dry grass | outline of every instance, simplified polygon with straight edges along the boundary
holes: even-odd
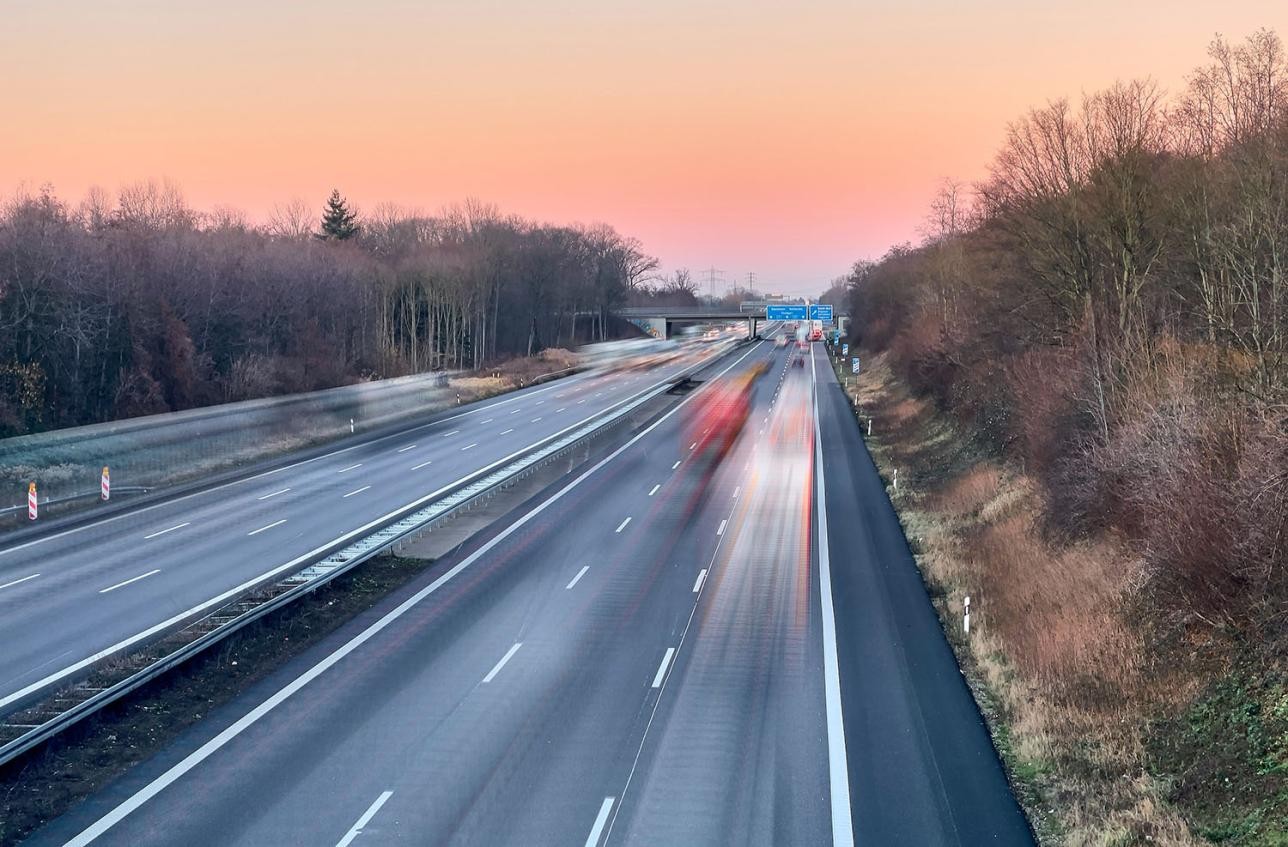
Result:
[[[1146,771],[1144,739],[1150,716],[1195,694],[1195,682],[1152,664],[1130,612],[1141,565],[1113,538],[1059,548],[1043,537],[1040,520],[1046,506],[1036,483],[971,452],[926,402],[909,396],[878,356],[855,387],[863,418],[876,419],[869,447],[886,478],[899,469],[899,488],[891,494],[915,548],[922,573],[935,590],[945,628],[986,714],[1019,794],[1045,845],[1200,844],[1177,813],[1163,802],[1161,788]],[[972,631],[968,641],[960,633],[960,612],[966,595],[971,597]]]

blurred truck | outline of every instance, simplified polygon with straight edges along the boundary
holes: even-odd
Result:
[[[682,428],[683,440],[682,448],[696,457],[705,455],[709,451],[713,451],[717,461],[729,451],[746,422],[750,411],[754,381],[769,368],[767,362],[760,362],[737,376],[721,380],[709,385],[688,404],[684,424]]]

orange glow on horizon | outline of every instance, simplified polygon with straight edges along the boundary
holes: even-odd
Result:
[[[78,200],[92,184],[112,189],[142,178],[172,178],[196,208],[233,205],[259,221],[277,204],[298,197],[320,204],[334,186],[364,209],[386,202],[429,212],[472,196],[539,221],[605,221],[640,240],[667,268],[716,266],[740,281],[752,270],[762,288],[813,294],[857,260],[916,237],[930,197],[945,176],[970,182],[983,176],[1008,121],[1053,97],[1081,95],[1118,79],[1150,75],[1175,92],[1217,31],[1236,41],[1262,26],[1288,37],[1288,9],[1280,2],[1087,2],[1048,8],[1012,0],[962,4],[925,0],[883,6],[826,0],[797,4],[660,1],[648,5],[546,0],[521,5],[377,0],[364,4],[165,3],[68,1],[9,8],[0,37],[0,65],[7,79],[5,127],[0,134],[0,193],[50,183],[64,199]]]

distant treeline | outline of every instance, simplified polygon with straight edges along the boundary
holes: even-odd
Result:
[[[439,368],[474,368],[500,358],[607,336],[613,326],[608,311],[632,295],[648,297],[645,276],[657,266],[636,241],[606,227],[553,226],[502,215],[490,206],[470,203],[433,217],[384,207],[360,216],[335,193],[324,211],[296,202],[277,209],[266,226],[252,226],[237,212],[194,213],[173,185],[148,182],[125,188],[115,198],[98,189],[73,206],[48,191],[20,195],[0,211],[0,436],[324,387]]]
[[[1232,632],[1288,621],[1288,63],[1278,36],[1262,30],[1238,45],[1218,40],[1182,90],[1168,98],[1152,81],[1121,83],[1074,104],[1061,100],[1032,111],[1011,125],[988,178],[969,192],[947,183],[933,205],[922,245],[895,248],[878,262],[858,262],[847,282],[857,339],[870,349],[887,351],[902,375],[957,416],[988,446],[1044,480],[1049,499],[1049,530],[1074,538],[1105,531],[1131,540],[1144,559],[1143,574],[1171,619]]]

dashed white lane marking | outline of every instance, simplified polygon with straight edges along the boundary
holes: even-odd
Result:
[[[632,518],[628,517],[622,521],[615,531],[617,533],[621,533],[624,529],[630,522]]]
[[[417,470],[425,467],[433,463],[431,459],[430,461],[426,461],[417,465],[412,467],[412,470]]]
[[[732,496],[732,499],[736,499],[739,496],[740,492],[740,486],[737,486]]]
[[[500,671],[516,653],[522,645],[522,642],[516,642],[496,664],[481,681],[484,683],[488,683],[492,681]]]
[[[477,443],[472,443],[460,449],[463,451],[468,450],[472,448],[477,446]]]
[[[371,488],[371,485],[367,485],[343,495],[343,498],[347,498],[363,492]]]
[[[562,407],[560,408],[555,410],[557,414],[558,413],[566,411],[566,407]]]
[[[660,484],[655,484],[651,490],[649,491],[648,496],[653,496],[660,488]]]
[[[387,791],[383,792],[367,809],[338,843],[335,847],[348,847],[361,832],[392,795],[393,791]]]
[[[190,525],[190,522],[185,522],[144,536],[145,540],[148,540],[172,532]]]
[[[585,847],[597,847],[600,838],[616,798],[614,797],[606,797],[603,802],[597,815],[589,835],[585,843]]]
[[[502,435],[508,434],[514,432],[514,429],[507,429],[500,433]]]
[[[159,573],[161,569],[155,569],[151,571],[137,576],[100,590],[97,593],[104,594]]]
[[[717,536],[722,536],[725,529],[727,525],[727,520],[722,520],[717,531]]]
[[[493,418],[489,418],[484,420],[479,423],[484,424],[485,424],[493,422],[494,420]]]
[[[0,590],[20,584],[36,578],[40,576],[40,573],[36,573],[31,575],[14,580],[4,584],[0,584]]]
[[[416,448],[418,446],[415,444],[411,444],[399,449],[395,452],[401,453],[409,451]]]
[[[459,434],[459,430],[454,430],[444,434],[443,435],[442,437],[450,437],[454,435]]]
[[[678,460],[672,465],[672,470],[678,468],[682,461]]]
[[[707,569],[703,568],[700,572],[692,589],[694,593],[699,593],[705,581],[707,573]]]
[[[523,410],[521,409],[515,409],[508,414],[512,415],[517,414]]]
[[[284,493],[286,493],[292,490],[291,488],[284,488],[259,497],[256,499],[260,501],[266,500]]]
[[[566,586],[566,590],[572,589],[580,580],[588,570],[588,566],[583,566],[573,578]]]
[[[338,473],[344,473],[351,470],[361,467],[363,463],[359,463],[352,465],[339,470]]]
[[[695,442],[690,445],[690,450],[694,450],[697,446],[697,442]]]
[[[532,423],[540,422],[542,419],[541,415],[531,420]]]
[[[675,647],[668,647],[652,682],[651,687],[655,689],[659,688],[664,680],[672,659],[675,653]]]
[[[248,536],[253,536],[280,525],[286,523],[288,519],[282,519],[265,526],[247,533]]]

